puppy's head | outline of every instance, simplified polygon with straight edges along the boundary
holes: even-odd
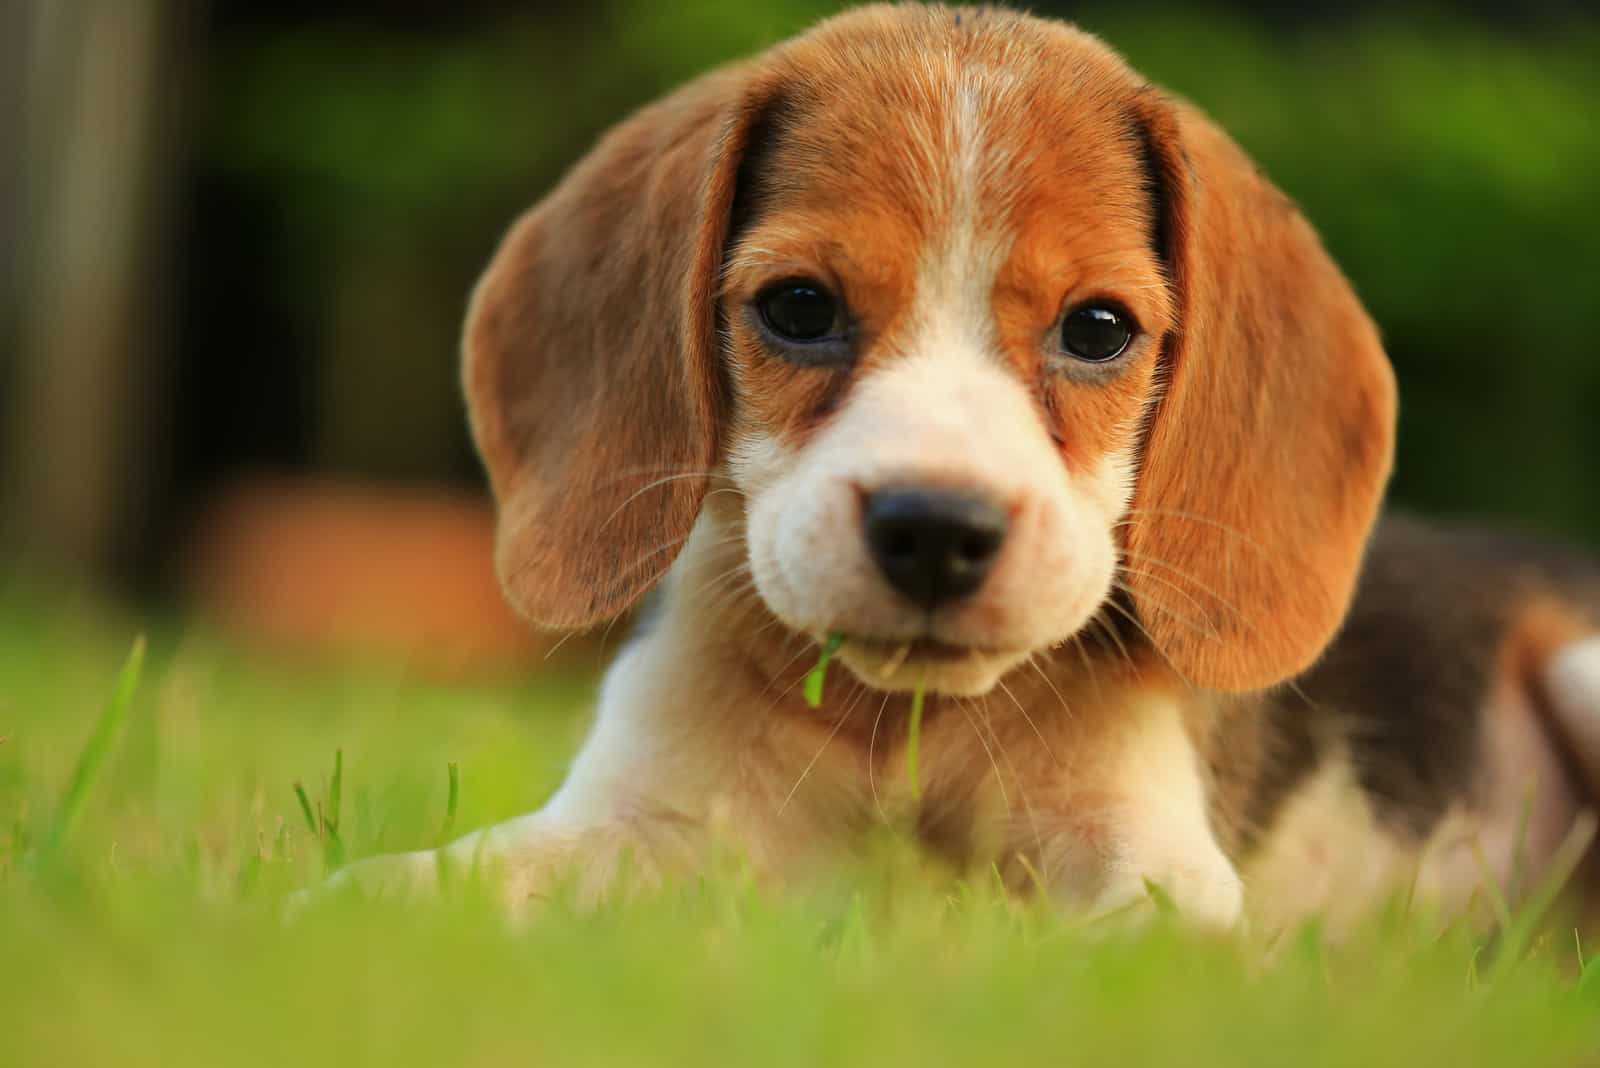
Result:
[[[908,7],[858,9],[749,63],[708,75],[618,127],[508,236],[476,293],[467,328],[465,376],[474,429],[500,502],[499,567],[512,600],[539,623],[579,627],[620,613],[660,577],[690,533],[713,479],[728,479],[738,502],[724,535],[741,537],[758,594],[778,620],[801,633],[845,633],[844,661],[874,685],[980,693],[1031,653],[1069,639],[1114,597],[1173,668],[1195,685],[1237,690],[1275,683],[1313,660],[1340,621],[1391,459],[1393,380],[1372,325],[1302,217],[1206,119],[1148,87],[1096,40],[1061,25],[1011,14]]]

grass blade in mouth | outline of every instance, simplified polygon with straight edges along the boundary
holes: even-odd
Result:
[[[906,751],[906,767],[913,799],[920,800],[919,747],[921,722],[925,697],[925,680],[920,679],[912,695]],[[829,663],[845,640],[843,633],[832,632],[822,644],[817,664],[808,672],[803,681],[803,693],[806,703],[812,708],[820,707],[823,697],[823,685]],[[908,645],[900,653],[901,660],[909,649]]]
[[[818,663],[804,678],[803,691],[805,701],[812,708],[820,707],[823,696],[823,684],[827,668],[831,659],[843,643],[845,636],[837,631],[829,634],[822,645]]]
[[[920,678],[912,695],[906,749],[906,766],[913,799],[920,800],[921,795],[919,769],[919,740],[925,692],[925,679]]]

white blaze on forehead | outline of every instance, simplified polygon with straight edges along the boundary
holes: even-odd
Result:
[[[948,55],[930,71],[939,103],[938,130],[929,139],[931,151],[926,154],[933,221],[919,257],[913,309],[914,328],[905,342],[910,351],[979,354],[993,352],[998,347],[991,306],[995,280],[1013,240],[995,191],[1009,186],[1002,175],[1012,162],[1010,153],[997,144],[991,133],[995,118],[1012,105],[1015,76],[1006,71],[987,66],[962,66]]]

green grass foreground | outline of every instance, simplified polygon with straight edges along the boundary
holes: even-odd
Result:
[[[153,632],[143,664],[125,667],[137,628],[97,614],[0,601],[0,1064],[8,1065],[936,1064],[1531,1065],[1600,1063],[1600,969],[1583,971],[1572,932],[1551,931],[1514,958],[1458,929],[1444,933],[1398,913],[1337,947],[1306,931],[1275,942],[1198,938],[1160,924],[1141,936],[1086,931],[1045,908],[1006,901],[989,887],[931,879],[890,849],[853,878],[783,895],[754,887],[734,864],[649,897],[586,914],[552,903],[514,930],[468,889],[428,907],[334,899],[285,924],[284,896],[321,878],[328,857],[434,844],[450,820],[448,764],[460,768],[457,831],[530,809],[553,789],[580,737],[593,680],[583,677],[443,687],[370,666],[335,670],[253,658],[192,632]]]

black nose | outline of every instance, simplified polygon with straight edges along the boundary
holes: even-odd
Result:
[[[879,490],[867,496],[864,508],[865,535],[875,562],[891,586],[927,610],[970,594],[982,584],[1002,544],[1009,523],[1005,512],[980,496],[946,490],[902,487]]]

